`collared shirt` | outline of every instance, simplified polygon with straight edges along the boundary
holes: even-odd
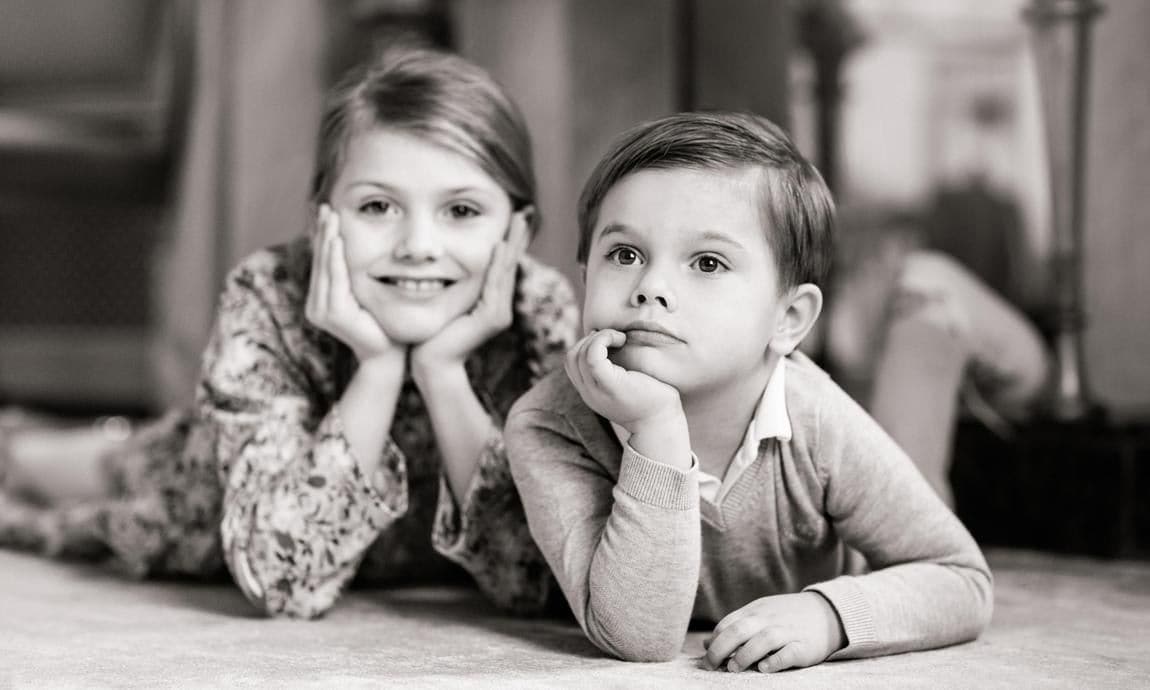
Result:
[[[700,470],[698,474],[700,497],[720,506],[723,500],[747,468],[756,460],[762,440],[773,438],[788,442],[792,437],[792,429],[786,405],[786,368],[781,358],[766,385],[754,414],[748,426],[741,444],[731,461],[722,479]],[[611,427],[621,443],[628,444],[631,432],[612,422]],[[693,452],[691,469],[697,468],[699,463]]]

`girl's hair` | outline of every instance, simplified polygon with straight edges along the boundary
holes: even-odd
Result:
[[[326,203],[345,160],[347,148],[353,135],[381,127],[402,131],[455,152],[475,162],[508,193],[515,210],[535,203],[536,189],[529,134],[520,111],[504,91],[485,70],[459,56],[422,47],[403,47],[386,50],[376,59],[354,70],[333,90],[326,103],[320,130],[311,194],[313,203]],[[532,233],[538,227],[539,215],[537,208],[530,219]]]
[[[647,169],[673,170],[677,169],[716,170],[758,169],[763,172],[758,192],[767,242],[775,255],[780,274],[780,287],[785,289],[803,283],[822,284],[830,267],[834,221],[834,205],[830,192],[816,169],[799,153],[782,129],[762,116],[733,112],[694,112],[677,114],[640,124],[620,136],[587,179],[578,204],[580,235],[578,262],[585,265],[600,206],[607,193],[628,174]]]

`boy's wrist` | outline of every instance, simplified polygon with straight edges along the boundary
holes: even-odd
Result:
[[[624,426],[631,434],[628,443],[636,452],[646,457],[685,471],[692,467],[692,457],[689,433],[685,415],[680,408],[667,410]]]

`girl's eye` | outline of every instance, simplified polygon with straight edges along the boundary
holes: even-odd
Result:
[[[717,257],[710,255],[705,255],[698,258],[695,263],[698,269],[704,273],[716,273],[727,268]]]
[[[370,200],[360,205],[359,212],[370,215],[383,215],[388,213],[393,210],[393,206],[389,201],[377,199],[378,200]]]
[[[454,204],[450,206],[449,211],[453,219],[463,219],[475,217],[480,215],[480,211],[473,206],[466,204]]]
[[[640,258],[638,253],[634,249],[624,246],[613,249],[608,255],[608,259],[619,265],[629,266],[637,263]]]

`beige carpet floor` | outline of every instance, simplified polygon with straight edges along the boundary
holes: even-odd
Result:
[[[1034,688],[1150,688],[1150,562],[1109,562],[1025,552],[995,551],[988,554],[996,575],[996,612],[991,629],[976,642],[940,650],[868,660],[832,663],[766,678],[756,673],[731,674],[707,671],[699,665],[703,633],[691,633],[678,659],[664,664],[632,664],[605,658],[586,642],[572,622],[515,620],[497,615],[470,590],[426,589],[352,591],[323,621],[297,622],[256,618],[237,591],[227,586],[163,582],[134,583],[99,570],[0,551],[0,687],[303,687],[411,687],[442,688],[475,687],[655,688],[738,687],[805,688]]]

